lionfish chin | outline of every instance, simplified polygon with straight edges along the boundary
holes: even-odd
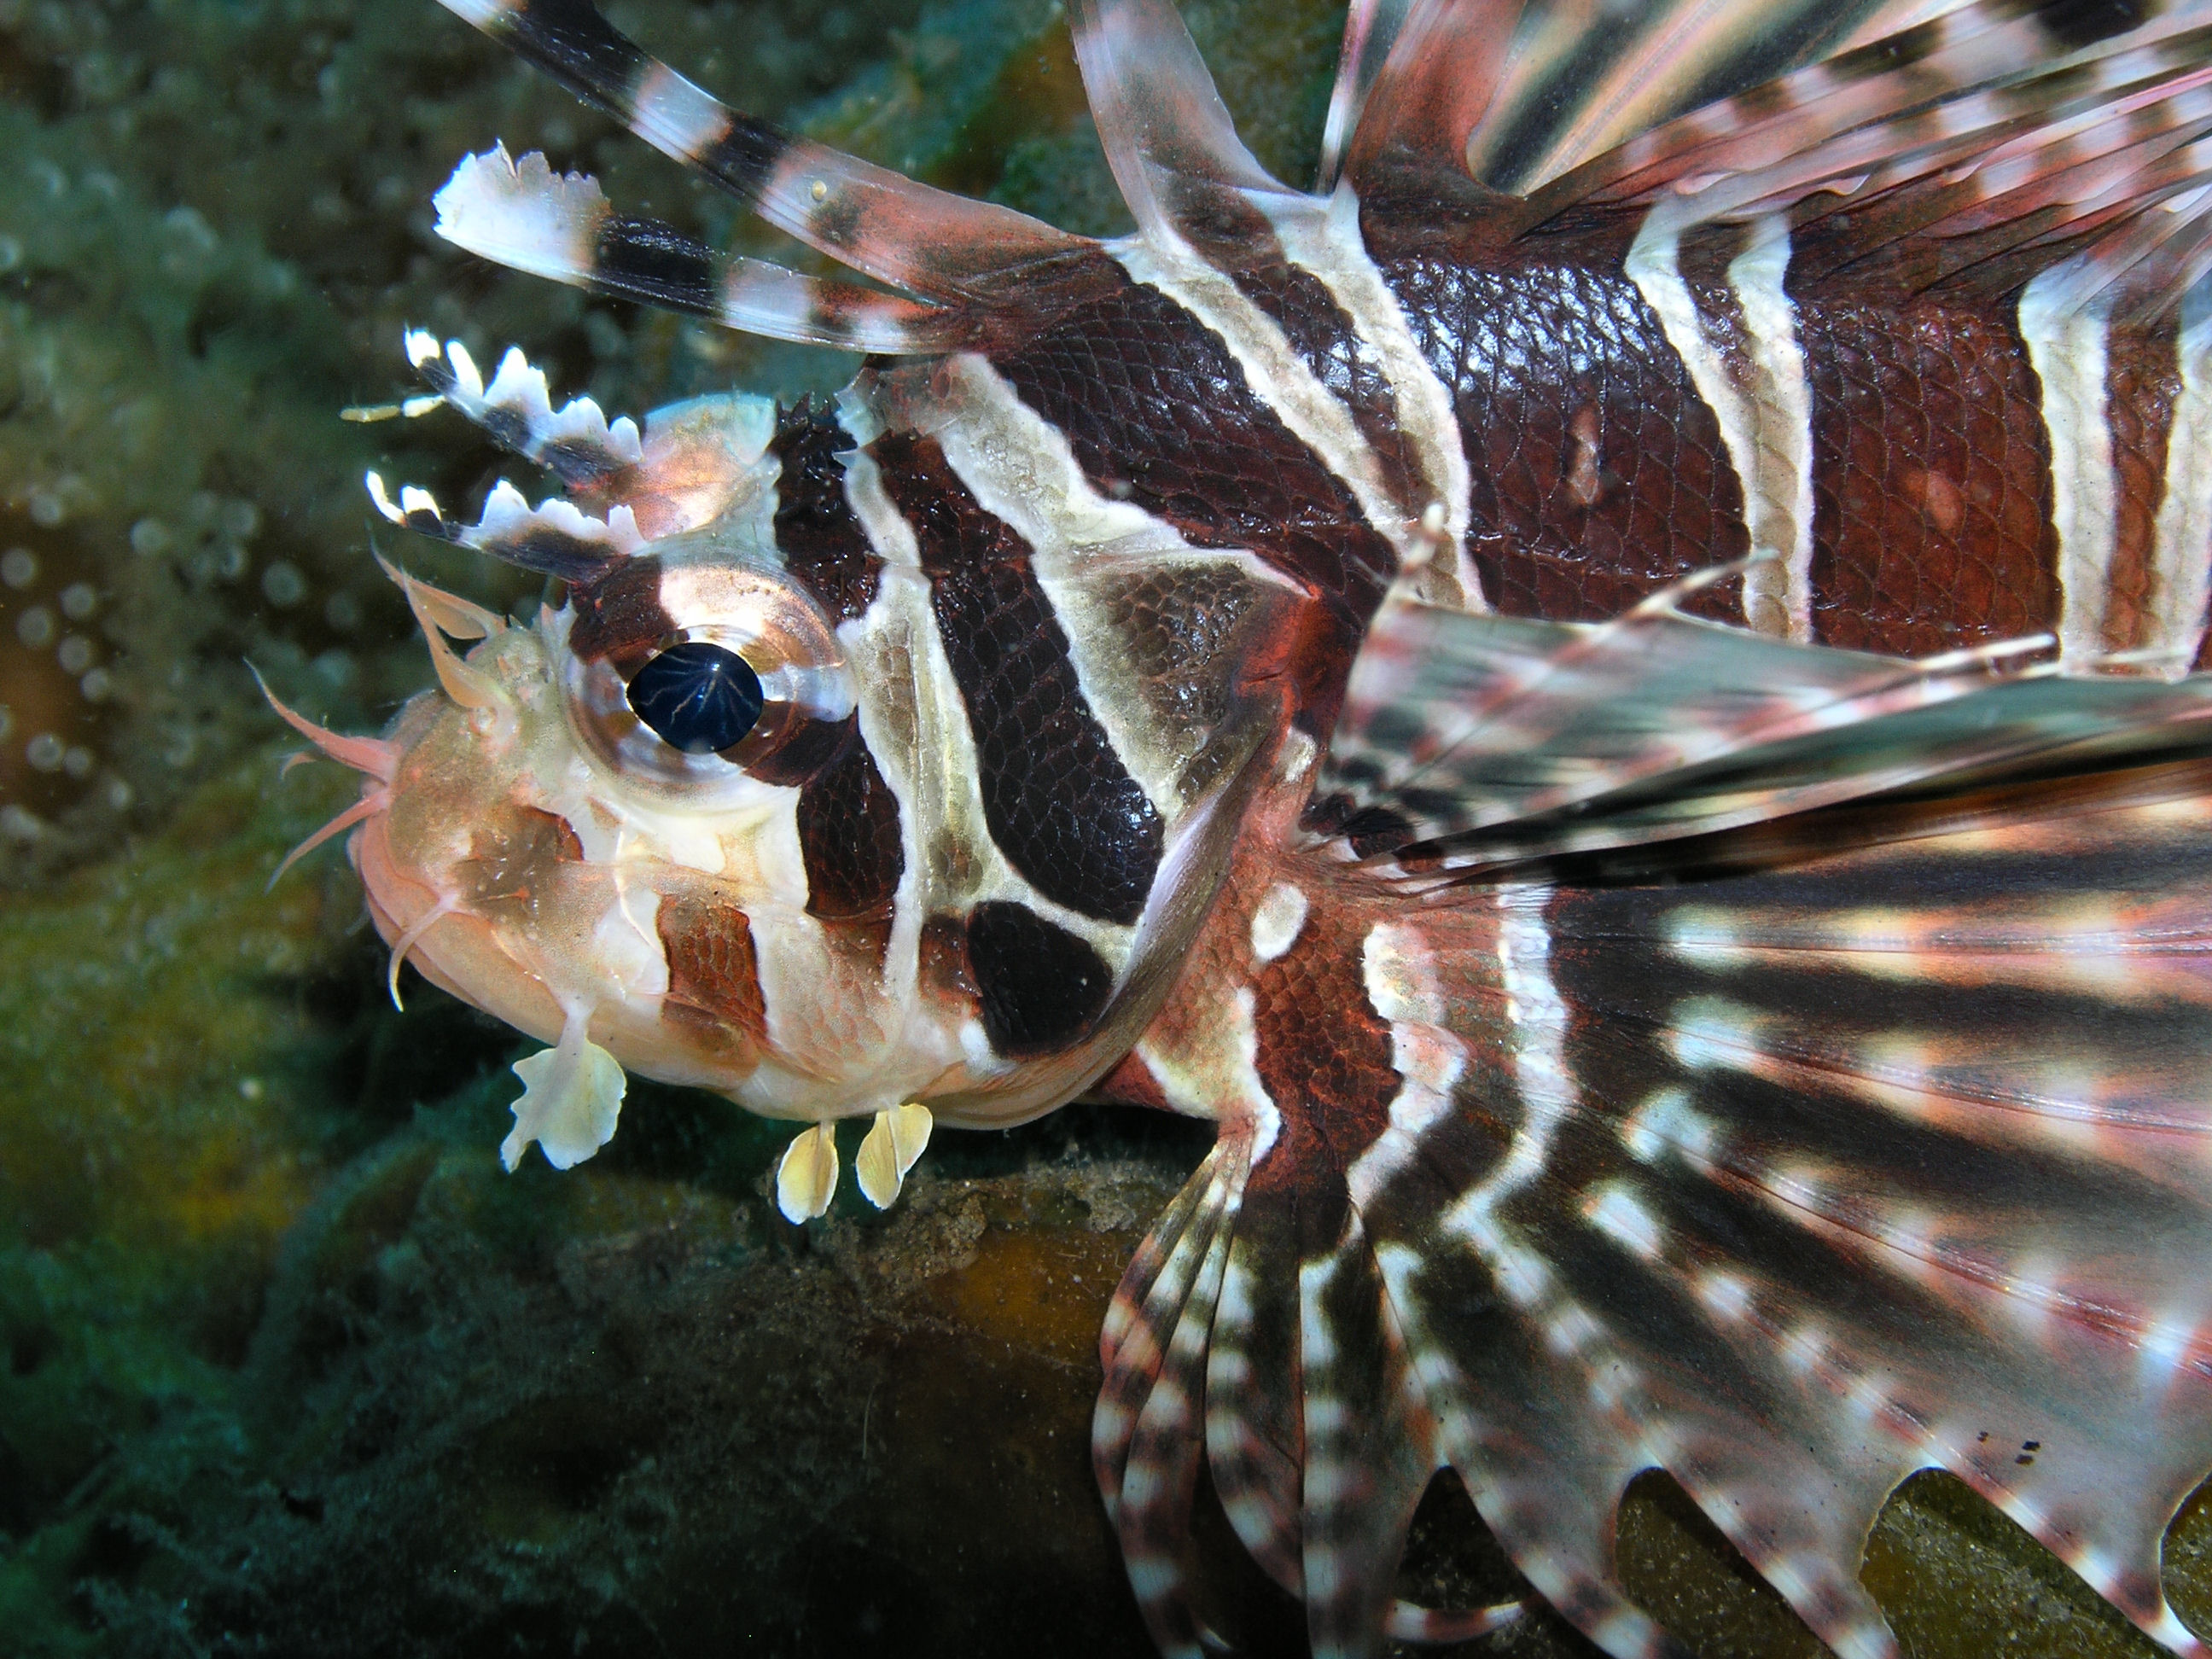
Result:
[[[1245,150],[1169,0],[1069,0],[1079,64],[1135,235],[1101,243],[913,182],[728,109],[573,0],[446,0],[447,6],[872,286],[802,276],[619,214],[592,180],[499,149],[465,159],[436,199],[443,236],[520,270],[870,358],[830,404],[718,395],[612,422],[509,352],[488,383],[460,344],[408,335],[427,392],[559,482],[538,505],[502,482],[472,525],[370,478],[392,520],[561,580],[566,604],[522,626],[403,577],[440,677],[379,739],[313,736],[368,780],[342,824],[392,957],[540,1039],[503,1156],[586,1159],[614,1132],[627,1066],[800,1125],[776,1183],[793,1220],[822,1214],[838,1177],[837,1121],[869,1118],[857,1178],[887,1205],[937,1125],[1006,1126],[1083,1096],[1212,1119],[1218,1142],[1129,1267],[1103,1331],[1094,1463],[1144,1614],[1164,1653],[1209,1647],[1185,1547],[1200,1460],[1237,1535],[1332,1656],[1481,1632],[1516,1608],[1421,1609],[1393,1596],[1410,1514],[1448,1467],[1530,1586],[1611,1655],[1669,1646],[1616,1577],[1615,1506],[1632,1476],[1662,1468],[1838,1654],[1897,1650],[1855,1571],[1884,1498],[1916,1469],[1953,1471],[2172,1651],[2206,1653],[2160,1593],[2162,1530],[2212,1459],[2212,735],[2203,660],[2212,517],[2212,4],[2172,0],[1654,0],[1637,8],[1499,0],[1355,0],[1314,190],[1280,184]]]

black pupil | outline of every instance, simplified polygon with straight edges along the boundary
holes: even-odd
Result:
[[[628,686],[628,702],[638,718],[672,746],[689,753],[714,752],[732,748],[751,731],[763,711],[763,684],[754,669],[735,653],[706,641],[686,641],[659,653],[637,671]]]

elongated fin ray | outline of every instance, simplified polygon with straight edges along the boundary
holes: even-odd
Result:
[[[1351,1657],[1375,1653],[1392,1611],[1391,1586],[1415,1508],[1440,1460],[1434,1443],[1435,1424],[1412,1372],[1401,1333],[1356,1212],[1334,1248],[1317,1255],[1313,1240],[1299,1272],[1305,1455],[1301,1521],[1309,1633],[1316,1655]]]
[[[373,503],[388,521],[424,535],[481,551],[502,561],[571,581],[591,581],[644,544],[630,507],[617,505],[605,520],[592,518],[560,497],[550,497],[535,507],[507,480],[499,480],[488,497],[477,524],[468,526],[452,520],[430,493],[409,484],[394,501],[380,475],[371,471],[365,479]]]
[[[1895,1643],[1856,1577],[1869,1528],[1890,1491],[1918,1468],[1948,1468],[2037,1537],[2155,1639],[2184,1656],[2207,1652],[2166,1606],[2158,1582],[2162,1529],[2212,1458],[2212,1088],[2201,1058],[2212,1037],[2212,759],[2161,766],[2152,787],[2125,765],[2074,782],[1849,808],[1842,843],[1805,829],[1750,860],[1677,866],[1659,883],[1476,884],[1414,907],[1371,871],[1293,852],[1278,869],[1313,905],[1302,936],[1364,939],[1368,1006],[1313,1007],[1294,1027],[1325,1035],[1285,1065],[1259,1053],[1283,1125],[1237,1204],[1208,1218],[1205,1250],[1229,1248],[1250,1285],[1303,1284],[1298,1392],[1307,1578],[1318,1652],[1368,1650],[1322,1609],[1344,1574],[1377,1572],[1372,1554],[1333,1551],[1315,1508],[1339,1494],[1343,1472],[1314,1425],[1389,1425],[1354,1460],[1367,1480],[1446,1458],[1517,1565],[1569,1620],[1622,1659],[1662,1651],[1661,1632],[1623,1599],[1612,1550],[1615,1507],[1638,1471],[1663,1468],[1838,1655],[1888,1659]],[[1208,1385],[1209,1447],[1266,1433],[1275,1384],[1231,1364]],[[1362,1083],[1360,1026],[1386,1021],[1394,1070]],[[1249,1342],[1233,1313],[1234,1285],[1223,1293],[1218,1340]],[[1285,1215],[1342,1218],[1332,1239],[1283,1222]],[[1412,1379],[1402,1415],[1384,1408],[1396,1376]],[[1317,965],[1260,994],[1322,982]]]
[[[1188,243],[1206,250],[1233,246],[1264,228],[1253,198],[1290,195],[1245,149],[1181,17],[1167,0],[1074,0],[1071,11],[1075,47],[1102,142],[1122,197],[1146,237],[1169,248]]]
[[[1826,648],[1813,650],[1686,617],[1674,606],[1683,586],[1661,593],[1614,623],[1589,627],[1473,616],[1423,605],[1395,591],[1377,616],[1354,668],[1339,727],[1317,787],[1312,831],[1467,869],[1704,835],[1948,778],[1956,786],[1995,767],[2076,762],[2124,744],[2144,763],[2164,750],[2207,742],[2212,695],[2196,683],[2060,681],[2023,664],[2050,645],[2039,638],[1916,663]]]
[[[1267,1236],[1282,1222],[1273,1206],[1248,1204],[1238,1222],[1212,1331],[1206,1376],[1206,1446],[1209,1471],[1224,1512],[1248,1553],[1287,1594],[1304,1595],[1304,1580],[1300,1506],[1304,1455],[1299,1285],[1270,1267],[1297,1254],[1296,1240]]]
[[[2000,257],[2024,246],[2063,249],[2069,238],[2152,232],[2156,241],[2179,242],[2171,222],[2148,212],[2202,183],[2201,140],[2211,115],[2203,55],[2212,46],[2212,30],[2201,29],[2075,70],[1959,97],[1933,108],[1813,144],[1779,160],[1663,199],[1649,222],[1674,233],[1692,222],[1786,210],[1793,222],[1793,276],[1802,291],[1845,270],[1859,282],[1889,272],[1906,289],[1927,289],[1973,270],[1980,285],[2000,293],[2020,281]]]
[[[1200,1440],[1201,1386],[1212,1310],[1218,1297],[1229,1241],[1220,1224],[1238,1202],[1249,1170],[1249,1140],[1231,1135],[1218,1144],[1170,1211],[1176,1230],[1154,1233],[1158,1244],[1140,1254],[1125,1274],[1101,1346],[1106,1380],[1093,1413],[1093,1468],[1146,1622],[1168,1659],[1198,1659],[1201,1629],[1190,1603],[1183,1559]]]
[[[1468,143],[1498,89],[1522,9],[1522,0],[1419,0],[1407,17],[1370,91],[1346,164],[1346,179],[1364,198],[1392,185],[1408,193],[1441,194],[1449,180],[1467,178]]]
[[[741,331],[857,351],[907,355],[947,350],[974,338],[975,320],[964,311],[795,273],[766,260],[723,255],[662,223],[619,216],[589,175],[554,173],[541,154],[532,153],[514,162],[502,147],[465,159],[436,196],[438,234],[471,253],[534,276],[699,317]]]
[[[1850,1578],[1864,1531],[1894,1481],[1926,1463],[1949,1468],[1997,1503],[2152,1633],[2186,1651],[2156,1587],[2160,1533],[2212,1453],[2212,1342],[2200,1267],[2212,1240],[2212,1102],[2199,1056],[2212,1030],[2212,914],[2196,880],[2212,849],[2202,763],[2192,791],[2165,804],[2039,809],[2024,795],[2009,823],[1665,887],[1486,892],[1469,906],[1504,909],[1501,977],[1462,983],[1449,1023],[1465,1036],[1506,1028],[1524,1116],[1507,1142],[1458,1113],[1432,1124],[1399,1170],[1372,1181],[1361,1204],[1443,1419],[1467,1425],[1473,1491],[1521,1481],[1557,1510],[1563,1482],[1610,1510],[1626,1462],[1667,1468],[1838,1652],[1883,1653],[1887,1641]],[[1467,1273],[1503,1284],[1491,1329],[1471,1327]],[[2063,976],[2025,941],[2054,927],[2077,935]],[[1540,1434],[1498,1430],[1526,1402],[1547,1402]],[[1549,1545],[1592,1557],[1601,1540],[1558,1532]],[[1595,1455],[1587,1478],[1572,1475],[1577,1446]]]
[[[1326,119],[1316,187],[1317,193],[1327,194],[1335,187],[1353,133],[1358,125],[1369,95],[1415,0],[1354,0],[1348,9],[1345,33]]]
[[[2023,8],[2009,0],[1970,0],[1930,22],[1776,77],[1741,95],[1714,100],[1618,144],[1548,186],[1535,198],[1542,204],[1645,198],[1662,185],[1731,176],[1784,155],[1808,155],[1842,136],[1893,123],[1923,108],[1948,106],[1971,124],[1974,94],[2021,86],[2014,112],[2037,110],[2051,91],[2069,92],[2106,77],[2094,66],[2183,33],[2187,5],[2101,8],[2089,13],[2057,0]]]
[[[580,98],[612,116],[656,148],[750,203],[767,222],[857,271],[918,294],[952,301],[991,301],[1043,283],[1054,263],[1081,259],[1091,245],[1009,209],[942,191],[787,132],[723,105],[614,29],[589,0],[441,0],[450,10],[503,42]]]
[[[1532,221],[1575,212],[1645,212],[1641,234],[1676,238],[1694,225],[1786,214],[1804,246],[1793,256],[1792,291],[1804,295],[1838,276],[1917,292],[1946,284],[2000,295],[2064,260],[2075,303],[2148,319],[2168,309],[2212,264],[2212,114],[2206,92],[2212,17],[2197,3],[2096,10],[1974,0],[1936,19],[1785,75],[1736,98],[1716,101],[1631,138],[1537,190],[1528,206]]]
[[[1479,181],[1501,191],[1522,195],[1684,111],[1724,100],[1850,45],[1884,36],[1949,7],[1921,0],[1663,0],[1627,9],[1590,0],[1562,0],[1528,9],[1501,80],[1468,145],[1467,163]]]

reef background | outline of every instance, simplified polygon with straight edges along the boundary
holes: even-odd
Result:
[[[282,854],[350,797],[336,768],[282,769],[293,743],[255,695],[248,660],[294,705],[344,730],[378,727],[429,675],[371,546],[487,603],[534,604],[526,579],[373,525],[358,480],[371,465],[471,506],[507,463],[458,417],[349,425],[337,411],[407,394],[403,324],[462,337],[488,366],[507,343],[617,413],[732,384],[789,397],[842,382],[853,360],[747,340],[483,267],[431,237],[429,198],[460,155],[498,138],[599,174],[615,200],[728,244],[789,254],[731,207],[424,0],[0,0],[0,1655],[1149,1654],[1091,1485],[1086,1447],[1099,1316],[1128,1253],[1206,1145],[1197,1127],[1075,1108],[1012,1135],[941,1137],[888,1217],[845,1189],[826,1224],[799,1231],[775,1214],[767,1176],[784,1136],[710,1097],[635,1083],[617,1140],[578,1170],[500,1173],[495,1156],[525,1042],[409,975],[404,1014],[384,997],[384,958],[340,854],[325,850],[264,892]],[[1127,228],[1083,106],[1063,15],[1048,0],[659,1],[607,8],[659,53],[735,102],[923,177],[1097,233]],[[2028,1539],[1947,1477],[1923,1475],[1891,1503],[1864,1574],[1915,1655],[2148,1655],[2156,1651]],[[1625,1504],[1622,1539],[1631,1586],[1704,1653],[1809,1656],[1819,1647],[1663,1477],[1646,1477]],[[1185,10],[1248,139],[1284,178],[1310,177],[1342,9],[1315,0],[1193,0]],[[1448,1484],[1423,1511],[1407,1588],[1438,1601],[1507,1593],[1513,1578]],[[1242,1560],[1217,1516],[1205,1553],[1213,1604],[1255,1653],[1297,1651],[1296,1611]],[[2212,1628],[2212,1529],[2198,1499],[2168,1536],[2168,1583],[2186,1615]],[[1593,1653],[1542,1614],[1468,1653]]]

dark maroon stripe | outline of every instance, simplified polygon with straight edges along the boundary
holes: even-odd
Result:
[[[1087,942],[1016,902],[988,902],[976,906],[967,923],[967,957],[980,999],[981,1024],[994,1053],[1013,1056],[1051,1052],[1079,1038],[1103,1012],[1113,988],[1112,971]]]
[[[758,979],[757,954],[746,914],[734,905],[701,897],[671,900],[661,907],[657,926],[669,970],[668,1002],[700,1010],[757,1036],[765,1029],[764,1002]]]
[[[829,405],[817,406],[810,397],[779,410],[777,429],[769,448],[781,464],[774,526],[776,544],[788,571],[831,616],[848,621],[861,616],[875,599],[883,562],[874,553],[845,493],[846,468],[841,456],[856,447]]]
[[[808,884],[807,913],[825,920],[888,917],[904,867],[898,803],[882,777],[853,716],[848,719],[848,734],[837,761],[803,787],[797,806],[797,828]]]
[[[659,557],[641,556],[623,561],[594,582],[572,589],[571,604],[574,614],[568,638],[569,649],[585,662],[607,659],[627,675],[677,630],[677,623],[661,603],[660,583],[663,568]]]
[[[2059,602],[2049,453],[2036,376],[2013,325],[1993,311],[1922,300],[1900,306],[1816,299],[1800,306],[1800,328],[1811,393],[1814,518],[1811,582],[1814,637],[1826,643],[1913,656],[2037,632],[2052,625]]]
[[[1489,604],[1506,614],[1579,621],[1611,617],[1664,585],[1748,551],[1741,488],[1716,422],[1643,296],[1625,276],[1548,246],[1500,249],[1457,257],[1450,248],[1416,248],[1382,266],[1427,362],[1451,392],[1473,480],[1468,550]],[[1738,602],[1734,587],[1706,596],[1708,611],[1724,617]]]
[[[1370,614],[1395,568],[1395,550],[1366,520],[1350,489],[1251,390],[1240,366],[1220,338],[1157,289],[1123,281],[1114,289],[1073,307],[1042,333],[992,359],[1023,400],[1066,435],[1086,477],[1103,494],[1132,501],[1170,523],[1195,545],[1251,550],[1359,623]]]
[[[1280,328],[1304,363],[1346,409],[1376,457],[1390,498],[1412,520],[1426,506],[1428,491],[1403,430],[1395,392],[1378,356],[1325,285],[1310,272],[1279,259],[1231,271],[1238,289]]]
[[[1321,1160],[1339,1173],[1370,1146],[1388,1125],[1389,1103],[1401,1088],[1389,1026],[1375,1011],[1364,979],[1363,951],[1370,918],[1325,902],[1312,906],[1291,948],[1280,957],[1260,965],[1251,979],[1255,1070],[1271,1100],[1286,1112],[1302,1106],[1313,1122]]]
[[[1164,830],[1157,809],[1127,771],[1087,704],[1070,657],[1068,641],[1030,565],[1030,550],[1011,527],[983,509],[950,468],[934,440],[895,432],[871,447],[892,500],[915,531],[939,630],[976,744],[986,819],[995,843],[1041,893],[1082,914],[1127,924],[1140,916],[1161,856]]]
[[[2104,645],[2107,650],[2126,651],[2143,645],[2151,607],[2156,601],[2154,564],[2156,519],[2164,497],[2171,427],[2181,389],[2178,355],[2179,319],[2169,317],[2148,328],[2114,327],[2108,340],[2106,398],[2116,487],[2116,538],[2104,617]]]

